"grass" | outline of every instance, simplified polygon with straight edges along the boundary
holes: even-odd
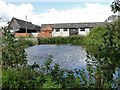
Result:
[[[76,35],[72,35],[74,36],[62,37],[56,37],[42,38],[38,38],[38,43],[41,44],[67,44],[78,45],[79,46],[80,44],[81,46],[84,38],[84,36]]]

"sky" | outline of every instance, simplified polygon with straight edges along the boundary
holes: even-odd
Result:
[[[14,17],[20,19],[25,20],[26,15],[27,17],[27,21],[31,22],[34,24],[38,25],[45,24],[62,23],[72,23],[89,22],[104,22],[110,15],[114,15],[113,11],[112,13],[111,10],[110,5],[111,5],[113,0],[43,0],[45,1],[41,0],[0,0],[0,26],[8,25],[7,24],[7,22],[11,20],[13,16]]]

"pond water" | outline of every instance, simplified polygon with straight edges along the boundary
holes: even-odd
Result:
[[[86,66],[85,60],[86,58],[86,52],[84,48],[81,47],[83,46],[79,46],[65,45],[38,45],[36,46],[30,47],[25,49],[26,53],[27,53],[28,63],[28,64],[32,65],[35,62],[39,64],[41,66],[45,65],[44,64],[44,63],[49,56],[50,55],[52,55],[52,64],[50,65],[54,65],[56,63],[60,65],[60,69],[61,68],[69,70],[73,70],[76,69],[85,68]]]

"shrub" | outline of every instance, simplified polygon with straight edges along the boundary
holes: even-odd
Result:
[[[40,44],[67,44],[78,45],[82,45],[83,40],[84,36],[76,35],[72,36],[64,37],[56,37],[42,38],[38,38],[39,45]]]

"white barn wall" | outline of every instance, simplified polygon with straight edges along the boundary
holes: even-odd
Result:
[[[55,29],[53,29],[52,36],[56,37],[59,36],[69,36],[69,28],[68,31],[63,31],[63,29],[60,29],[59,33],[58,31],[57,33]]]
[[[65,31],[62,29],[61,28],[59,32],[56,32],[56,29],[53,29],[52,36],[56,37],[59,36],[69,36],[69,29],[66,30],[68,31]],[[79,29],[78,27],[78,34],[81,35],[88,35],[90,31],[90,29],[89,28],[85,28],[85,31],[81,31],[80,27]]]
[[[68,31],[64,31],[62,28],[62,36],[69,36],[69,29],[66,30]]]
[[[89,34],[90,30],[90,28],[85,28],[86,34],[87,36]]]
[[[78,34],[81,35],[88,35],[90,31],[90,29],[89,28],[85,28],[85,31],[81,31],[80,27],[78,30]]]
[[[57,36],[61,36],[61,28],[59,32],[58,31],[57,33],[55,29],[53,29],[52,36],[57,37]]]

